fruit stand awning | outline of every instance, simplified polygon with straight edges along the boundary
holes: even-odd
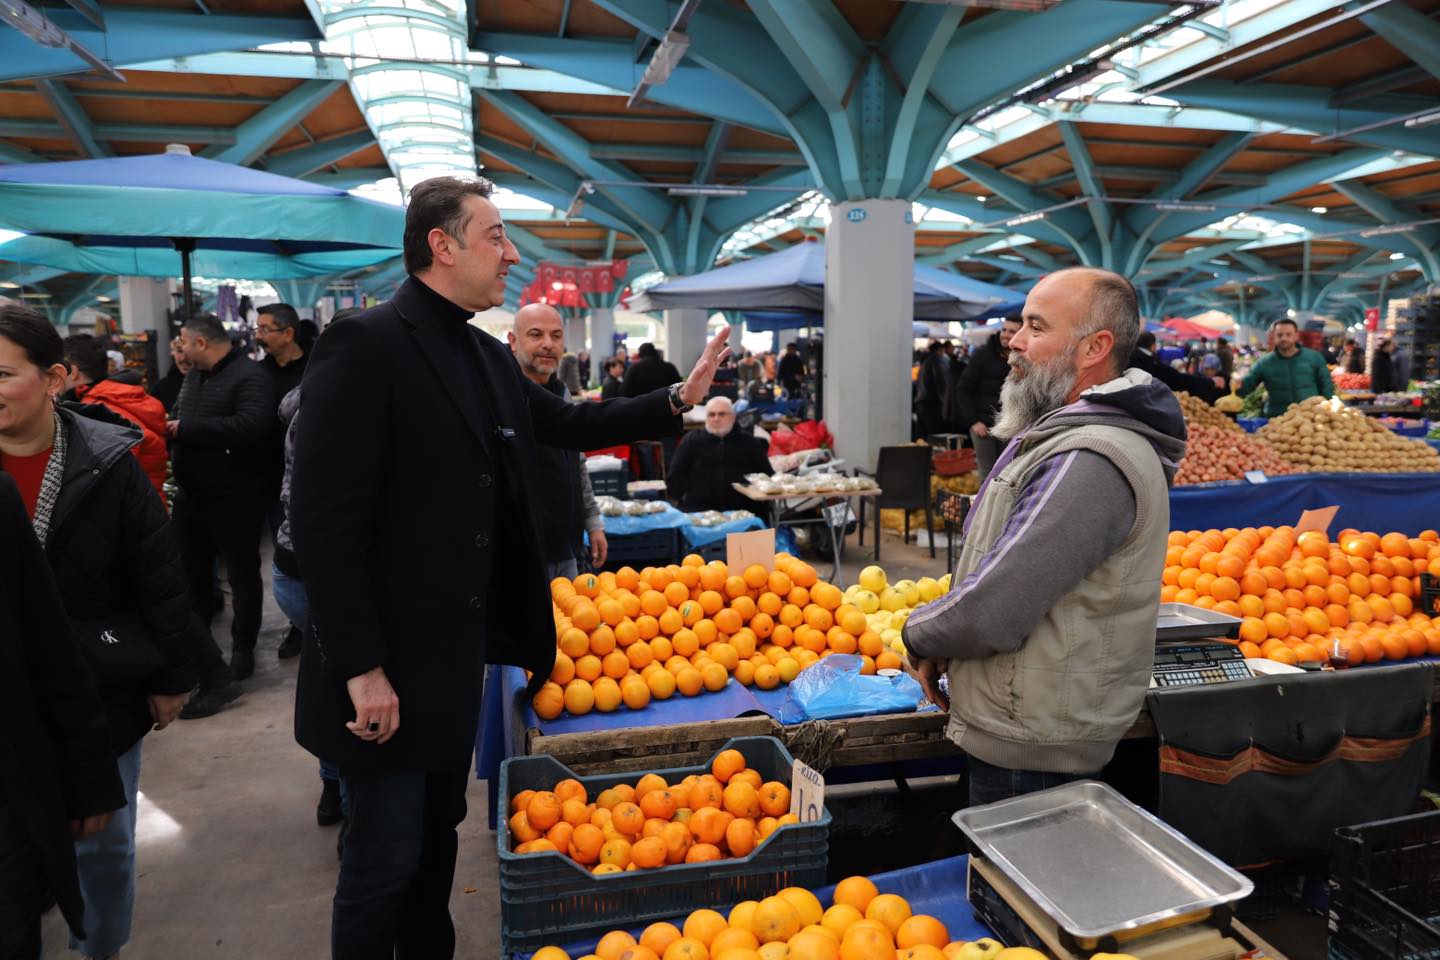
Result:
[[[174,151],[166,154],[0,167],[0,229],[29,234],[0,244],[0,258],[86,272],[176,275],[188,246],[197,262],[213,253],[207,275],[268,279],[318,275],[322,263],[326,272],[369,265],[399,256],[403,231],[404,209],[355,197],[341,190]]]
[[[1180,338],[1188,340],[1213,339],[1220,335],[1215,329],[1193,323],[1183,318],[1175,317],[1163,322],[1162,326]]]
[[[765,311],[824,311],[825,245],[820,241],[806,241],[779,252],[655,285],[630,301],[630,309],[640,312],[676,308]],[[1020,310],[1025,298],[1018,291],[916,264],[914,286],[914,320],[977,320]]]

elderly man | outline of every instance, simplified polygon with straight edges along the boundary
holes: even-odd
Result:
[[[295,438],[288,519],[310,606],[297,684],[295,723],[299,744],[337,766],[347,798],[348,820],[332,915],[331,952],[336,960],[392,960],[396,956],[444,960],[454,955],[455,935],[448,908],[488,662],[529,669],[533,694],[552,672],[557,652],[537,516],[553,507],[540,498],[541,445],[588,449],[675,433],[682,413],[707,395],[716,368],[727,354],[728,327],[709,342],[687,380],[640,397],[599,403],[567,403],[523,376],[508,348],[470,323],[474,313],[503,304],[509,271],[520,259],[484,178],[435,177],[413,186],[406,209],[403,248],[407,277],[391,300],[331,325],[315,346],[304,377],[304,408]]]
[[[667,474],[667,492],[687,512],[707,510],[757,509],[757,505],[734,489],[731,483],[742,482],[747,473],[772,473],[765,442],[734,430],[736,417],[732,403],[727,397],[717,396],[706,402],[706,429],[689,432],[679,445]]]
[[[1022,325],[1009,344],[1009,367],[994,433],[1008,441],[967,519],[963,548],[949,593],[916,613],[903,630],[911,667],[936,703],[947,704],[935,683],[941,670],[949,675],[950,738],[969,754],[970,803],[986,803],[1099,773],[1140,708],[1152,669],[1158,597],[1169,523],[1168,487],[1184,450],[1185,424],[1171,389],[1127,365],[1140,328],[1135,290],[1126,279],[1105,270],[1074,268],[1051,273],[1032,289],[1025,304]]]
[[[545,556],[547,581],[562,576],[573,579],[579,573],[577,557],[583,548],[581,532],[589,534],[589,562],[597,569],[605,562],[608,546],[599,509],[595,502],[583,453],[544,445],[539,448],[539,498],[548,506],[539,515],[542,548]],[[557,367],[564,355],[564,322],[557,309],[547,304],[535,303],[519,308],[506,338],[524,376],[566,402],[572,400],[571,391],[558,374]]]

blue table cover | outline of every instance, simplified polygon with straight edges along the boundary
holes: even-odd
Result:
[[[1379,474],[1359,473],[1321,473],[1271,477],[1260,485],[1241,480],[1172,488],[1170,495],[1170,529],[1179,530],[1294,524],[1304,510],[1333,505],[1341,507],[1331,527],[1332,532],[1348,527],[1381,533],[1399,531],[1413,535],[1440,522],[1440,473]]]
[[[688,521],[680,528],[681,534],[689,548],[697,549],[722,540],[729,534],[761,529],[766,525],[759,517],[753,516],[747,519],[731,521],[712,526],[698,526]]]
[[[639,534],[654,530],[683,528],[689,525],[686,515],[667,502],[664,505],[665,511],[634,516],[602,516],[606,534],[622,536]]]
[[[871,879],[881,893],[898,894],[910,902],[913,913],[934,916],[945,924],[952,941],[967,941],[994,936],[990,929],[976,919],[966,897],[967,856],[962,855],[899,870],[872,875]],[[592,952],[598,941],[563,944],[564,949],[572,957],[580,957]],[[828,886],[813,891],[826,909],[831,905],[834,887]],[[678,928],[686,918],[682,916],[671,919]],[[644,928],[629,931],[638,938]],[[516,960],[520,960],[530,954],[514,954]]]

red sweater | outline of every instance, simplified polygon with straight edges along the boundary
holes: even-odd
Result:
[[[0,452],[0,470],[10,475],[17,485],[28,514],[33,520],[43,478],[53,448],[48,448],[37,454],[26,456],[12,456]]]

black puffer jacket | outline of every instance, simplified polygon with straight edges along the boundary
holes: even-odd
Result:
[[[67,440],[65,471],[45,548],[65,609],[72,621],[94,621],[115,613],[139,614],[167,667],[140,682],[112,686],[99,677],[100,691],[108,711],[111,745],[117,755],[126,751],[153,726],[146,699],[149,694],[180,694],[192,688],[196,678],[186,633],[189,605],[177,542],[159,497],[130,451],[140,432],[103,406],[66,403],[59,409]]]
[[[173,459],[176,481],[189,496],[206,497],[235,493],[261,493],[271,484],[268,440],[276,414],[278,402],[272,380],[258,364],[244,356],[239,349],[232,349],[209,373],[194,368],[186,377],[173,413],[180,424],[174,446]]]
[[[963,371],[954,383],[950,399],[946,405],[947,415],[960,429],[968,432],[975,422],[982,422],[988,427],[993,426],[998,411],[1001,388],[1009,373],[1008,361],[1000,345],[999,334],[994,334],[979,348],[973,351]]]
[[[103,715],[88,666],[74,639],[17,488],[8,476],[0,474],[0,599],[0,749],[0,804],[32,840],[48,887],[73,931],[83,935],[83,904],[76,873],[74,844],[66,822],[122,808],[126,800],[112,751],[106,743]]]

